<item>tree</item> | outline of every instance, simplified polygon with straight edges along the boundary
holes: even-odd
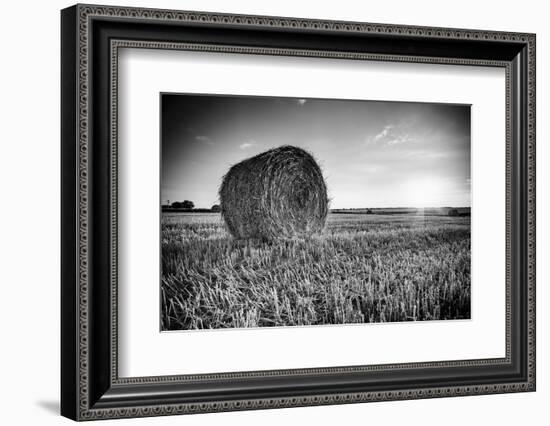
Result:
[[[185,209],[192,210],[194,207],[194,203],[192,201],[188,200],[184,200],[182,203],[182,208]]]
[[[183,202],[176,201],[171,204],[171,207],[177,209],[182,209],[191,210],[194,208],[194,204],[192,201],[188,200],[184,200]]]
[[[221,210],[221,209],[220,205],[216,204],[212,206],[211,209],[212,212],[220,212]]]

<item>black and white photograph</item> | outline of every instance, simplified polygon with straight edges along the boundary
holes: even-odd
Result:
[[[427,425],[448,417],[453,425],[476,424],[482,411],[497,425],[540,423],[550,389],[544,351],[549,315],[535,302],[545,299],[545,270],[546,240],[548,203],[544,165],[549,145],[535,143],[549,103],[540,100],[550,30],[535,2],[504,8],[500,3],[459,5],[451,11],[416,2],[322,5],[249,2],[231,6],[206,0],[207,5],[150,4],[33,4],[20,13],[35,31],[22,32],[13,24],[15,78],[6,79],[10,117],[5,145],[22,154],[7,153],[6,183],[11,191],[6,225],[8,246],[7,317],[18,321],[5,329],[16,345],[5,388],[23,396],[9,401],[8,424],[59,424],[59,415],[77,421],[163,417],[185,414],[191,422],[250,424],[354,423],[362,415],[375,423]],[[20,55],[21,43],[36,47],[31,54]],[[29,79],[25,69],[40,71],[40,79]],[[35,354],[39,350],[40,363],[24,361]],[[21,290],[33,289],[21,305]]]
[[[470,106],[454,104],[196,94],[161,93],[161,331],[264,327],[305,326],[415,321],[471,319],[471,288],[470,229],[471,203]]]

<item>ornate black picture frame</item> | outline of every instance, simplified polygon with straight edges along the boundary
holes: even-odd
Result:
[[[528,391],[535,391],[535,35],[517,33],[222,14],[82,5],[76,5],[61,12],[62,86],[62,170],[61,397],[61,414],[75,420],[85,420],[377,401]],[[506,69],[506,198],[506,340],[505,358],[420,363],[353,366],[176,376],[120,378],[118,374],[117,281],[117,51],[123,47],[155,49],[178,49],[249,54],[464,65],[484,65]]]

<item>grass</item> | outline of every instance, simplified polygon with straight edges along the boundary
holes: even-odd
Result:
[[[324,234],[308,240],[290,240],[273,243],[233,240],[225,230],[219,214],[176,214],[164,213],[162,223],[162,273],[161,296],[163,330],[175,330],[356,323],[459,319],[470,318],[470,218],[405,214],[380,215],[344,214],[330,214]]]

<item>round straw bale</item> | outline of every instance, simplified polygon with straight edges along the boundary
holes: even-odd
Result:
[[[245,160],[231,167],[223,179],[219,192],[222,216],[230,233],[237,239],[247,239],[251,238],[269,240],[281,238],[301,238],[310,236],[323,230],[328,212],[327,188],[320,168],[313,157],[303,149],[291,146],[281,146]]]

